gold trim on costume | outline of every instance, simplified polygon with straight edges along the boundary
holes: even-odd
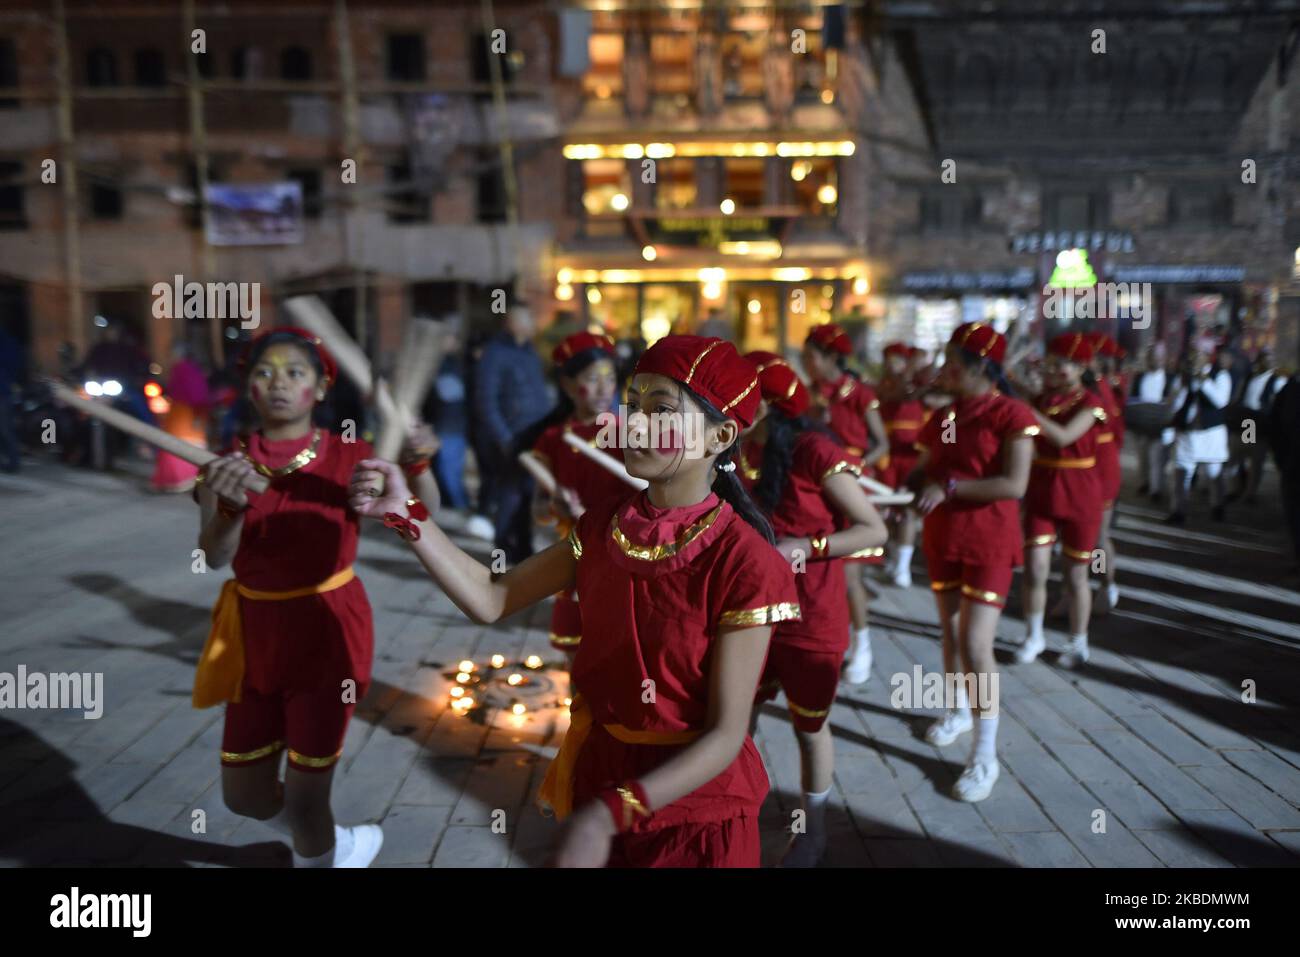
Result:
[[[792,398],[796,392],[800,383],[797,377],[791,383],[783,399],[788,400]]]
[[[1008,438],[1014,439],[1024,437],[1034,437],[1040,434],[1041,430],[1039,426],[1033,425],[1011,433]]]
[[[580,560],[583,552],[581,541],[577,534],[576,525],[569,533],[567,539],[571,547],[575,560]]]
[[[1071,408],[1079,403],[1085,396],[1084,390],[1080,389],[1070,394],[1063,402],[1056,405],[1047,407],[1041,410],[1047,417],[1053,417]]]
[[[798,603],[786,602],[752,609],[723,612],[719,620],[719,627],[745,627],[778,623],[782,621],[799,620],[801,615]]]
[[[1094,456],[1084,458],[1035,458],[1032,463],[1037,466],[1060,469],[1087,469],[1092,468],[1097,464]]]
[[[1050,533],[1031,537],[1025,540],[1024,547],[1039,547],[1051,544],[1056,541],[1056,533]]]
[[[252,751],[242,753],[221,751],[221,760],[226,763],[250,763],[266,757],[282,749],[284,746],[282,741],[277,740],[265,746]]]
[[[756,377],[746,389],[739,394],[736,398],[722,407],[720,411],[724,414],[726,413],[749,394],[759,383]]]
[[[923,427],[924,423],[920,421],[906,420],[891,420],[884,423],[885,428],[887,432],[896,431],[906,429],[919,429]]]
[[[829,709],[821,710],[806,709],[798,705],[792,701],[787,697],[787,705],[789,710],[794,714],[801,717],[812,718],[816,718],[823,717],[829,714]]]
[[[952,581],[931,581],[931,589],[936,592],[941,592],[953,590],[958,588],[962,585],[960,580]]]
[[[761,469],[751,466],[746,459],[743,448],[739,450],[738,457],[741,471],[745,478],[755,482],[759,480],[761,476]]]
[[[1099,435],[1097,439],[1098,444],[1114,441],[1114,433],[1104,432]]]
[[[878,399],[872,399],[866,410],[869,411],[878,410],[880,406],[880,403]]]
[[[285,476],[300,469],[315,459],[322,433],[317,427],[313,432],[312,439],[308,447],[300,451],[284,466],[273,469],[258,461],[251,456],[244,438],[240,436],[239,443],[240,451],[244,454],[257,472],[265,477],[273,479]]]
[[[326,768],[337,762],[342,752],[342,748],[332,756],[322,757],[312,757],[304,755],[290,748],[288,754],[290,762],[308,768]]]
[[[711,344],[703,350],[699,356],[692,363],[683,384],[689,386],[693,376],[699,364],[708,353],[718,346],[722,342],[718,341]]]
[[[1063,545],[1062,548],[1063,553],[1070,558],[1079,561],[1090,561],[1093,554],[1091,551],[1082,551],[1072,549]]]
[[[570,636],[561,636],[551,632],[548,637],[551,643],[562,646],[575,646],[580,643],[582,639],[582,635]]]
[[[723,504],[719,504],[716,508],[685,530],[677,541],[655,546],[639,546],[627,539],[619,527],[617,515],[612,519],[611,526],[612,537],[626,556],[643,561],[656,561],[672,557],[686,547],[713,524],[721,513]]]
[[[820,482],[824,483],[830,477],[845,471],[851,472],[856,476],[861,476],[861,467],[846,461],[841,461],[826,471],[822,476]]]
[[[836,398],[842,400],[848,397],[853,391],[856,381],[850,377],[837,391]]]
[[[631,789],[620,786],[615,789],[622,801],[623,817],[622,825],[624,830],[630,827],[634,820],[634,815],[639,815],[643,817],[650,817],[652,812],[637,798]]]
[[[971,586],[963,584],[961,589],[963,596],[979,601],[985,602],[991,604],[1001,605],[1004,598],[995,592],[976,589]]]

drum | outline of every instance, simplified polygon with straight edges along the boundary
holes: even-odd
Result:
[[[1173,407],[1164,403],[1145,402],[1139,403],[1130,402],[1124,409],[1124,419],[1129,431],[1145,437],[1158,438],[1163,430],[1173,422]]]

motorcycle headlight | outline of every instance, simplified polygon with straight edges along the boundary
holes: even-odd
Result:
[[[103,395],[104,391],[102,385],[97,381],[89,380],[84,383],[84,389],[88,396],[97,397]]]
[[[123,390],[122,384],[116,380],[107,380],[102,385],[103,392],[105,396],[115,397],[121,394]]]

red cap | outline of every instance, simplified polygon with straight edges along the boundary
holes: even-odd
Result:
[[[1094,349],[1086,334],[1077,333],[1063,333],[1054,337],[1047,345],[1047,352],[1052,355],[1083,364],[1091,363],[1094,353]]]
[[[327,384],[332,385],[337,377],[337,364],[333,357],[323,346],[320,338],[308,330],[298,327],[278,327],[264,331],[250,341],[239,361],[238,367],[241,375],[245,374],[248,359],[259,342],[269,335],[280,333],[289,333],[302,340],[304,344],[314,349],[322,366]]]
[[[755,351],[745,355],[745,359],[752,363],[758,371],[758,379],[762,398],[791,418],[800,416],[806,411],[810,402],[808,391],[792,368],[779,356],[771,352]]]
[[[807,342],[814,344],[823,350],[847,356],[852,354],[853,350],[851,340],[841,327],[834,323],[826,323],[826,324],[814,327],[807,337]]]
[[[607,335],[584,331],[569,336],[562,340],[553,350],[551,355],[552,361],[555,365],[561,365],[580,353],[591,350],[599,350],[613,356],[615,352],[615,345],[612,339]]]
[[[968,322],[958,326],[954,331],[949,342],[970,355],[982,358],[986,357],[997,363],[1001,363],[1005,355],[1007,341],[989,325],[982,322]]]
[[[1126,351],[1120,347],[1114,339],[1109,336],[1105,336],[1101,349],[1101,355],[1112,358],[1118,358],[1123,359],[1126,355]]]
[[[683,335],[670,335],[659,340],[642,355],[634,371],[638,374],[658,374],[672,379],[688,387],[725,415],[736,421],[742,429],[751,425],[761,398],[754,366],[742,358],[731,343],[723,339]]]
[[[925,358],[927,354],[925,349],[915,346],[911,346],[908,351],[909,358]]]
[[[905,359],[909,359],[915,354],[915,350],[907,344],[900,342],[894,342],[885,346],[883,350],[883,356],[887,357],[895,355]]]

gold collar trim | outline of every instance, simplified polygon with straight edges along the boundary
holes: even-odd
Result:
[[[284,466],[273,469],[255,459],[249,454],[246,441],[241,437],[239,441],[240,451],[246,455],[256,471],[263,476],[273,479],[285,476],[302,468],[316,458],[321,437],[321,430],[317,427],[313,432],[311,443],[296,455]]]
[[[640,546],[630,541],[619,528],[617,514],[613,518],[611,525],[612,537],[625,555],[631,558],[644,561],[657,561],[673,557],[690,544],[711,526],[722,512],[721,503],[701,519],[687,528],[677,541],[655,546]]]

